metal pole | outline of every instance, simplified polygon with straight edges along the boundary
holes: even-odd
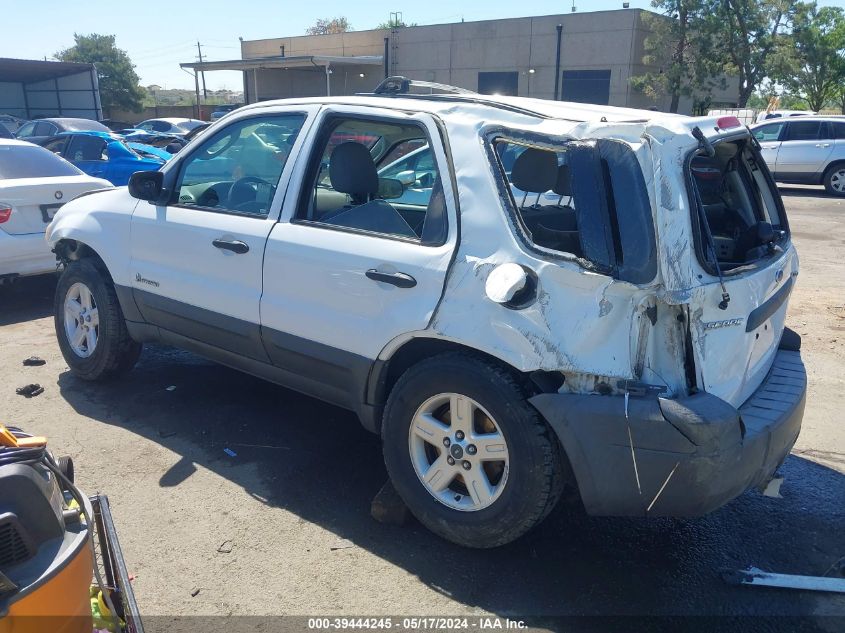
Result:
[[[326,81],[326,86],[327,96],[331,96],[331,89],[330,80],[331,72],[329,63],[326,63],[325,69]]]
[[[207,92],[206,85],[204,77],[204,70],[202,72],[203,98],[207,100]],[[200,65],[203,61],[200,42],[198,40],[197,44],[198,50],[198,54]]]
[[[253,72],[255,73],[253,77],[254,81],[254,103],[257,103],[259,101],[258,82],[258,68],[255,68]]]
[[[561,46],[563,25],[559,23],[556,27],[557,33],[556,58],[555,83],[554,94],[554,100],[559,100],[560,92],[561,68]]]
[[[199,101],[200,103],[199,90],[199,82],[198,71],[194,68],[195,90],[196,102],[195,111],[195,115],[198,120],[200,118]]]
[[[384,53],[383,57],[384,67],[384,78],[386,79],[389,75],[389,44],[390,38],[385,36],[384,41]]]

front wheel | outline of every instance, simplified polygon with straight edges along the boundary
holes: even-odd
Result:
[[[833,195],[840,196],[845,196],[845,164],[840,164],[830,167],[825,173],[823,183],[827,192]]]
[[[516,539],[542,520],[558,501],[562,486],[561,456],[558,440],[545,422],[527,401],[530,394],[519,378],[497,364],[459,352],[444,354],[422,361],[405,372],[392,389],[385,411],[382,433],[385,462],[394,486],[411,511],[427,528],[446,539],[464,546],[483,548],[496,547]]]
[[[90,258],[70,262],[62,274],[57,286],[54,304],[54,318],[56,334],[63,357],[74,375],[86,380],[100,380],[109,378],[129,370],[133,367],[141,351],[141,345],[130,338],[112,282],[106,274],[100,271]]]

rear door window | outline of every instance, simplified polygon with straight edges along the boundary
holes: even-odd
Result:
[[[416,123],[400,123],[360,118],[348,119],[338,118],[327,122],[318,150],[319,156],[312,157],[308,188],[304,192],[296,219],[327,228],[368,233],[419,242],[425,245],[440,245],[446,240],[446,207],[439,169],[433,156],[425,129]]]
[[[787,133],[785,141],[802,141],[819,140],[821,136],[821,132],[822,122],[818,121],[789,121],[787,124]]]

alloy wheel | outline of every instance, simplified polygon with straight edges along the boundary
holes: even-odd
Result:
[[[845,169],[839,169],[831,174],[830,181],[830,185],[832,189],[838,193],[845,193]]]
[[[490,506],[500,497],[507,483],[509,468],[509,455],[507,443],[500,427],[493,418],[478,402],[464,395],[455,393],[443,393],[429,398],[417,410],[409,430],[409,449],[413,467],[420,481],[429,493],[445,506],[462,511],[478,511]]]
[[[69,288],[64,301],[64,327],[67,341],[74,354],[81,358],[88,358],[93,354],[96,348],[99,334],[99,320],[98,309],[93,294],[85,284],[77,282]]]

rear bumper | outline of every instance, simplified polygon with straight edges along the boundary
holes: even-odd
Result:
[[[38,233],[18,235],[11,235],[0,229],[0,276],[11,275],[31,275],[52,272],[56,271],[56,259],[45,239],[44,233]]]
[[[543,393],[529,400],[555,430],[570,460],[586,510],[593,515],[648,516],[699,516],[715,510],[752,487],[765,485],[789,453],[799,433],[805,404],[806,375],[800,352],[780,349],[777,353],[770,373],[754,394],[738,409],[710,394],[702,393],[676,400],[630,397],[626,417],[624,397]]]

